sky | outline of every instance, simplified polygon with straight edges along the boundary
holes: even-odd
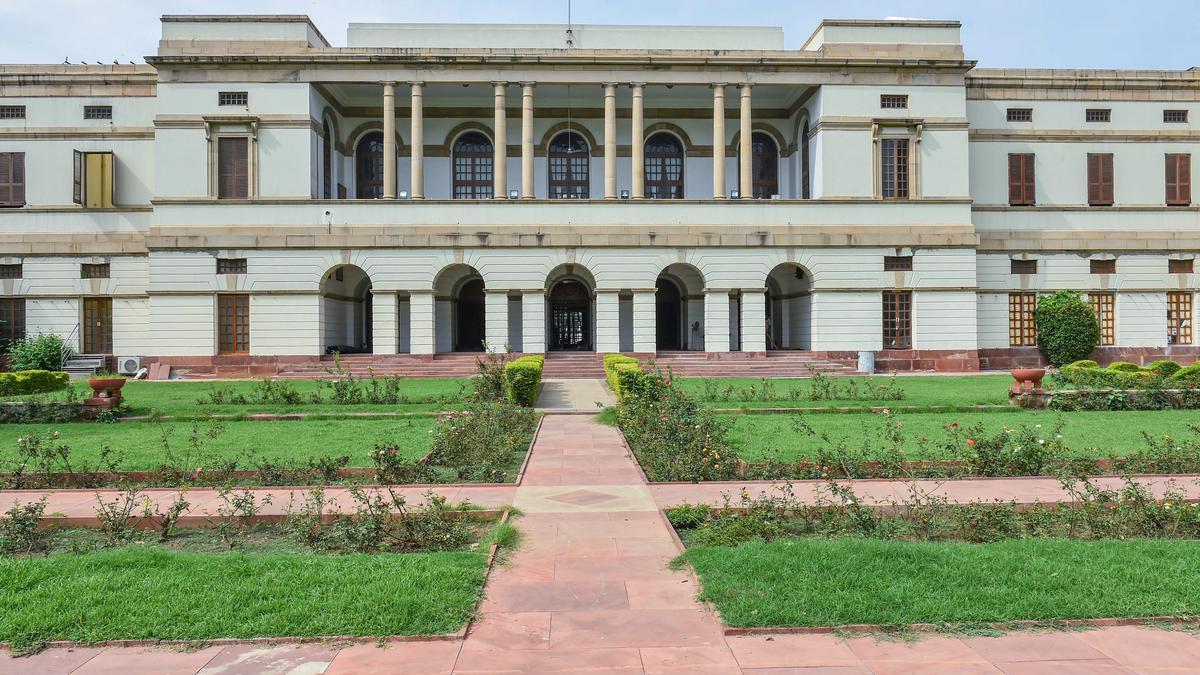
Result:
[[[879,18],[895,16],[961,20],[966,55],[983,67],[1177,69],[1200,66],[1200,0],[1159,3],[1122,0],[684,0],[571,0],[574,23],[636,23],[688,25],[768,25],[784,27],[788,48],[798,48],[823,18]],[[568,0],[137,0],[0,0],[0,63],[137,62],[156,51],[160,14],[222,14],[253,13],[308,14],[333,46],[343,46],[348,22],[447,22],[566,23]]]

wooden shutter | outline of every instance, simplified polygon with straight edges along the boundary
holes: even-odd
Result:
[[[1112,205],[1114,201],[1113,192],[1113,155],[1106,153],[1088,153],[1087,158],[1088,188],[1088,205]]]
[[[0,206],[23,206],[25,202],[25,186],[24,153],[13,152],[11,153],[0,153]]]
[[[1031,205],[1035,204],[1034,171],[1034,155],[1027,153],[1011,153],[1009,157],[1009,205]]]
[[[83,200],[84,162],[84,153],[77,150],[73,150],[73,203],[82,205]]]
[[[1190,154],[1166,154],[1166,204],[1171,205],[1190,205],[1191,200],[1190,189]]]
[[[218,148],[218,199],[248,199],[248,144],[246,138],[220,138]]]

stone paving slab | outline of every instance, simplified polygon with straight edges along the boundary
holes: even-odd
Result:
[[[615,405],[615,398],[602,379],[544,379],[535,405],[536,409],[551,412],[568,412],[597,411],[604,407]]]

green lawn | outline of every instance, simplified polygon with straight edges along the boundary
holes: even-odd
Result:
[[[486,545],[472,551],[426,553],[329,555],[308,553],[193,553],[146,544],[82,554],[58,553],[43,557],[0,558],[0,641],[26,646],[53,639],[89,642],[117,639],[179,639],[246,638],[266,636],[370,636],[436,634],[457,631],[470,616],[481,593],[486,571]]]
[[[122,393],[131,415],[146,415],[156,410],[164,415],[201,417],[213,414],[246,415],[256,413],[280,413],[301,412],[313,414],[331,414],[372,411],[409,412],[442,410],[460,406],[441,402],[450,398],[459,399],[461,394],[469,395],[473,390],[472,380],[463,378],[412,378],[404,380],[400,392],[410,398],[413,402],[397,404],[366,404],[338,405],[328,402],[331,394],[326,386],[321,392],[326,402],[319,404],[308,403],[310,396],[320,388],[314,380],[285,380],[281,382],[293,387],[301,394],[303,402],[295,405],[279,404],[207,404],[213,391],[226,391],[244,395],[250,400],[259,380],[248,380],[207,382],[195,381],[168,381],[164,382],[130,381],[123,387]],[[91,390],[81,381],[72,385],[81,398],[91,396]],[[66,395],[64,391],[41,397],[62,400]],[[437,402],[423,402],[429,397],[434,397]]]
[[[757,378],[679,378],[675,380],[684,391],[713,407],[731,408],[802,407],[949,406],[964,408],[976,405],[1003,405],[1007,403],[1007,391],[1014,381],[1007,375],[983,375],[979,376],[897,376],[894,383],[906,394],[902,400],[859,400],[842,399],[814,401],[809,398],[813,385],[812,378],[772,378],[767,381],[774,393],[768,397],[761,396],[763,379]],[[889,385],[893,379],[889,376],[855,377],[831,377],[825,379],[844,393],[849,382],[858,383],[860,391],[866,392],[865,381],[877,386]],[[755,394],[751,396],[750,387],[755,387]]]
[[[1009,412],[903,413],[894,415],[892,419],[904,421],[904,434],[910,438],[915,435],[935,439],[943,438],[945,425],[955,422],[965,428],[982,421],[987,431],[995,433],[1006,427],[1041,424],[1048,435],[1060,416],[1066,422],[1062,433],[1068,446],[1079,456],[1122,456],[1145,445],[1142,435],[1143,431],[1159,436],[1166,433],[1180,438],[1190,435],[1189,425],[1200,423],[1196,411],[1119,411],[1058,413],[1051,411],[1015,411]],[[752,463],[766,460],[787,461],[813,457],[822,443],[820,439],[795,430],[792,415],[778,414],[737,414],[725,416],[731,424],[730,442],[743,459]],[[850,448],[860,447],[866,435],[864,424],[874,430],[883,422],[878,414],[811,414],[803,416],[810,425],[836,439],[845,439]],[[909,458],[914,460],[947,458],[914,453]],[[915,450],[918,444],[914,441],[907,446]]]
[[[1200,612],[1200,542],[1175,540],[1077,541],[1051,539],[1010,540],[992,544],[900,542],[849,538],[832,540],[800,539],[726,547],[692,548],[683,555],[699,574],[703,589],[700,598],[713,602],[727,625],[738,627],[791,626],[828,626],[863,623],[898,625],[917,623],[957,623],[1195,614]]]
[[[204,438],[206,452],[212,456],[237,458],[251,452],[257,457],[299,464],[310,458],[350,455],[350,466],[371,466],[368,454],[377,442],[395,444],[408,459],[418,459],[430,450],[434,417],[414,417],[359,419],[317,419],[297,421],[228,421],[220,423],[224,431],[212,439]],[[72,460],[93,462],[104,443],[124,455],[122,470],[151,470],[157,468],[164,458],[163,429],[167,429],[172,450],[176,455],[186,454],[193,428],[198,429],[202,437],[212,426],[212,421],[188,422],[124,422],[115,424],[79,423],[48,425],[0,425],[0,471],[14,456],[17,439],[23,435],[58,431],[60,435],[56,443],[70,446]]]

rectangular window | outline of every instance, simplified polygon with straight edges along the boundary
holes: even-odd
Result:
[[[97,263],[93,264],[85,263],[81,265],[81,279],[97,279],[110,278],[110,263]]]
[[[4,105],[0,107],[0,119],[26,119],[26,107],[23,105]]]
[[[1116,274],[1116,259],[1093,259],[1089,261],[1091,274]]]
[[[248,105],[248,93],[244,91],[238,92],[219,92],[218,99],[219,106],[244,106]]]
[[[115,162],[113,152],[84,152],[75,150],[73,161],[73,202],[87,208],[111,208],[115,205],[113,199],[114,189],[114,170]]]
[[[248,153],[248,139],[244,137],[223,137],[218,140],[217,176],[218,192],[217,199],[247,199],[249,182],[248,166],[249,162]]]
[[[1009,164],[1008,168],[1009,178],[1009,204],[1016,206],[1024,206],[1033,205],[1035,201],[1034,162],[1035,155],[1031,153],[1010,153],[1008,157]]]
[[[0,152],[0,207],[17,207],[24,206],[26,190],[25,179],[25,158],[23,152]]]
[[[1111,293],[1089,293],[1089,302],[1099,321],[1101,337],[1100,346],[1111,346],[1115,344],[1115,295]]]
[[[883,94],[880,98],[880,107],[883,109],[908,109],[908,95],[890,94]]]
[[[1085,121],[1091,123],[1106,123],[1111,121],[1111,109],[1087,109],[1085,113]]]
[[[216,261],[216,274],[245,274],[247,271],[247,258],[218,258]]]
[[[113,117],[112,110],[112,106],[84,106],[84,120],[111,120]]]
[[[907,199],[909,195],[909,140],[884,138],[880,141],[881,159],[882,197],[886,199]]]
[[[1184,109],[1178,109],[1174,110],[1163,110],[1163,123],[1187,123],[1188,119],[1188,110]]]
[[[1036,274],[1038,270],[1037,267],[1037,260],[1020,260],[1014,259],[1010,261],[1010,274]]]
[[[1088,205],[1093,206],[1110,206],[1114,203],[1113,174],[1113,155],[1109,153],[1087,153],[1087,187]]]
[[[1168,262],[1168,272],[1176,274],[1189,274],[1194,272],[1194,259],[1170,259]]]
[[[25,339],[26,308],[24,298],[0,298],[0,348],[6,353],[13,342]]]
[[[1007,111],[1006,118],[1008,122],[1032,122],[1032,108],[1008,108]]]
[[[1009,294],[1009,322],[1010,346],[1035,346],[1037,343],[1036,324],[1034,319],[1037,300],[1037,293],[1025,292]]]
[[[218,354],[243,354],[249,352],[250,345],[249,300],[250,296],[246,294],[218,294],[217,299],[218,325]]]
[[[1189,291],[1168,292],[1168,344],[1173,345],[1178,344],[1183,345],[1192,344],[1192,305],[1193,293]]]
[[[912,256],[884,256],[884,271],[912,271],[913,260]]]
[[[23,264],[19,263],[14,264],[0,264],[0,279],[19,279],[23,278]]]
[[[884,291],[882,295],[883,309],[883,349],[911,349],[912,343],[912,291]]]
[[[1166,204],[1172,206],[1187,206],[1191,204],[1190,181],[1190,154],[1171,153],[1166,155]]]

